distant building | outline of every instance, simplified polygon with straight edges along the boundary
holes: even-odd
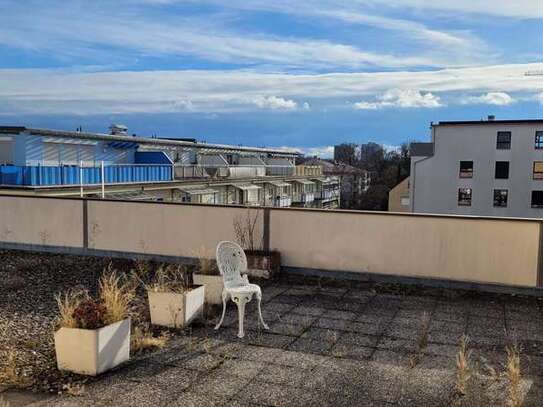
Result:
[[[455,121],[432,124],[432,138],[430,143],[412,143],[410,147],[411,159],[410,207],[413,212],[495,216],[532,217],[543,218],[543,120],[496,120],[491,115],[486,121]]]
[[[344,163],[350,165],[355,165],[359,161],[360,155],[360,148],[357,144],[351,143],[345,143],[334,146],[334,161],[341,163]]]
[[[409,191],[410,181],[409,177],[407,177],[393,188],[389,191],[388,200],[388,211],[395,212],[410,212],[410,200]]]
[[[324,197],[336,194],[339,198],[339,179],[323,176],[321,167],[300,168],[295,165],[295,159],[300,155],[296,152],[270,148],[243,147],[228,145],[202,143],[187,139],[129,136],[127,126],[116,124],[110,127],[110,134],[43,129],[12,126],[0,126],[0,192],[42,195],[100,197],[114,199],[272,206],[329,207]]]
[[[339,179],[341,190],[340,196],[341,208],[347,209],[356,207],[360,203],[361,195],[368,190],[371,180],[369,172],[344,163],[332,162],[318,158],[311,158],[304,162],[305,165],[318,166],[322,167],[322,175],[330,177],[335,177]]]

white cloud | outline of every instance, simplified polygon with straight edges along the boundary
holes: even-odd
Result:
[[[384,108],[434,108],[443,106],[440,97],[435,95],[430,92],[422,93],[421,91],[410,89],[394,89],[386,92],[378,97],[376,102],[365,102],[365,101],[354,103],[353,108],[360,110],[374,110]]]
[[[328,158],[332,158],[334,153],[334,146],[321,146],[317,147],[299,147],[295,149],[308,157],[313,157],[315,156],[326,159]]]
[[[515,99],[514,99],[508,94],[504,92],[488,92],[490,93],[483,94],[479,96],[471,96],[464,99],[463,102],[465,104],[482,104],[497,105],[502,106],[509,105],[515,103]]]
[[[266,109],[279,110],[295,110],[298,108],[298,104],[293,100],[288,100],[281,97],[274,96],[262,97],[263,96],[253,99],[254,104],[260,108]]]
[[[189,71],[80,72],[43,69],[0,70],[0,113],[66,114],[155,113],[179,112],[179,107],[173,101],[190,101],[193,112],[224,112],[253,110],[257,108],[254,101],[266,95],[278,95],[286,101],[303,100],[312,105],[317,103],[324,108],[345,108],[345,100],[350,99],[364,102],[377,108],[384,104],[403,106],[412,105],[429,107],[447,103],[449,93],[487,94],[497,88],[509,94],[515,94],[515,99],[532,98],[543,91],[543,76],[525,76],[524,71],[543,70],[543,64],[529,64],[486,66],[474,68],[448,69],[434,71],[313,74],[285,74],[244,71]],[[424,94],[418,91],[399,91],[395,94],[389,89],[424,89]]]

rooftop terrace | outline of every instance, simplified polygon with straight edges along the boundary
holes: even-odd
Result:
[[[137,356],[128,363],[97,378],[88,379],[66,374],[55,376],[50,388],[63,390],[62,396],[27,396],[11,406],[55,406],[346,406],[359,405],[394,406],[505,405],[508,398],[507,379],[502,375],[506,345],[515,342],[521,347],[522,382],[521,387],[524,406],[538,405],[542,397],[543,365],[543,306],[537,299],[506,295],[493,295],[457,290],[441,290],[392,285],[284,278],[276,282],[263,283],[264,317],[270,326],[269,333],[257,329],[255,302],[249,303],[246,319],[247,336],[243,339],[237,339],[235,306],[230,303],[224,327],[218,332],[212,329],[217,317],[212,311],[207,320],[175,335],[166,349]],[[51,292],[81,284],[93,289],[99,270],[108,260],[60,255],[37,255],[19,252],[2,252],[4,261],[0,267],[0,288],[9,294],[0,299],[0,331],[15,335],[0,338],[0,343],[14,342],[46,368],[51,362],[50,328],[55,311]],[[473,361],[479,367],[464,397],[455,390],[456,374],[455,359],[460,338],[464,333],[470,336]],[[83,381],[85,387],[79,395],[72,390]],[[131,265],[118,259],[114,266],[122,268]],[[15,394],[8,391],[0,394],[15,401]]]

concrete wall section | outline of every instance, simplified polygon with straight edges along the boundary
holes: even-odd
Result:
[[[383,274],[524,286],[533,286],[537,284],[539,242],[539,223],[532,222],[443,217],[394,215],[342,212],[324,213],[320,211],[272,210],[270,222],[270,245],[281,252],[284,266]]]
[[[40,198],[3,196],[0,200],[0,241],[30,245],[83,247],[83,202],[76,200],[66,200],[51,198]]]
[[[198,250],[202,247],[213,252],[220,240],[234,240],[234,232],[233,223],[235,218],[244,219],[249,210],[243,208],[137,203],[133,202],[89,201],[88,206],[89,248],[93,249],[117,251],[147,253],[170,256],[196,257]],[[262,222],[260,213],[259,217],[257,235],[262,236]],[[257,210],[251,210],[252,217]]]

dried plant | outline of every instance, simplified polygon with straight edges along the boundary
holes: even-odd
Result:
[[[0,395],[0,407],[10,407],[10,403],[6,400]]]
[[[15,349],[11,347],[7,349],[7,353],[5,358],[5,362],[4,366],[0,370],[0,385],[8,385],[13,386],[18,388],[22,388],[27,387],[32,384],[33,380],[32,379],[21,374],[21,368],[20,361],[17,356]]]
[[[245,216],[236,216],[234,219],[233,224],[236,242],[241,245],[244,250],[254,251],[257,250],[261,250],[263,246],[263,237],[257,237],[257,225],[259,217],[259,212],[255,210],[247,209]]]
[[[74,315],[74,313],[78,306],[84,301],[90,299],[87,290],[77,289],[71,289],[62,294],[62,293],[57,294],[55,297],[59,310],[59,316],[57,319],[57,327],[74,328],[78,328],[78,323]]]
[[[204,246],[200,246],[200,248],[195,251],[195,255],[198,259],[199,273],[206,275],[217,275],[219,274],[216,262],[214,259],[214,254],[212,250],[208,249]]]
[[[185,267],[181,265],[166,265],[168,266],[161,265],[156,271],[153,279],[150,284],[145,284],[145,288],[149,291],[156,292],[173,292],[182,293],[186,291],[189,286],[188,281],[188,274]]]
[[[460,394],[465,395],[467,383],[471,376],[471,355],[472,353],[470,349],[468,349],[469,339],[466,335],[463,335],[460,341],[459,350],[456,357],[456,366],[457,370],[456,377],[456,389]]]
[[[135,297],[135,292],[136,286],[128,279],[120,277],[115,270],[113,270],[110,264],[104,271],[99,281],[100,299],[105,309],[104,322],[107,325],[123,320],[129,316],[130,307],[132,302]]]
[[[151,348],[164,348],[167,344],[169,338],[165,333],[155,338],[153,335],[148,329],[147,327],[138,326],[132,331],[131,340],[131,351],[138,352]]]
[[[512,407],[520,407],[522,404],[522,399],[520,385],[521,385],[522,377],[520,363],[520,352],[517,345],[509,346],[506,348],[507,354],[506,370],[507,376],[509,383],[509,405]]]
[[[74,397],[78,397],[83,395],[85,391],[85,387],[84,384],[80,383],[67,383],[62,386],[62,390],[67,394]]]
[[[425,348],[427,347],[428,341],[429,328],[430,320],[428,313],[424,312],[421,317],[420,332],[416,342],[417,346],[416,352],[410,359],[409,365],[412,369],[419,363]]]

